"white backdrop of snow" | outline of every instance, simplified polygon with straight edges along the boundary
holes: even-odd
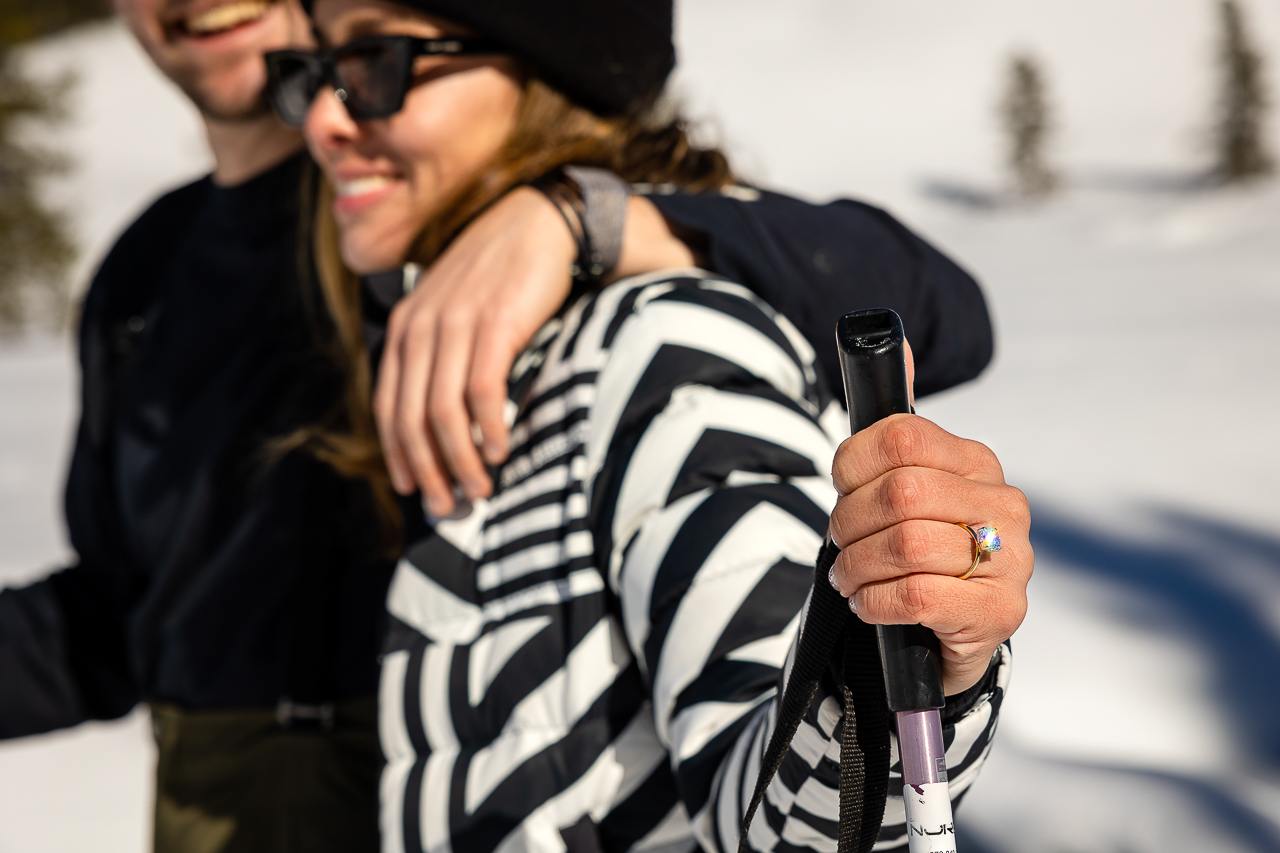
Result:
[[[1194,188],[1207,155],[1216,4],[1208,0],[790,0],[684,0],[678,21],[682,62],[675,89],[712,138],[727,146],[747,178],[817,199],[852,195],[884,204],[975,271],[985,287],[999,329],[997,361],[979,381],[923,402],[920,411],[955,432],[985,441],[1000,454],[1008,478],[1031,495],[1038,560],[1028,619],[1016,638],[1017,668],[993,759],[959,814],[961,850],[1026,852],[1280,851],[1280,689],[1273,685],[1280,670],[1280,440],[1280,346],[1280,187],[1275,180],[1232,191]],[[26,64],[37,75],[78,74],[68,121],[48,137],[78,164],[71,174],[48,185],[48,199],[70,211],[83,254],[75,278],[82,283],[121,228],[158,192],[207,170],[209,159],[193,109],[152,68],[119,25],[109,22],[53,38],[27,51]],[[146,849],[152,752],[144,713],[0,746],[0,853],[131,852]],[[0,349],[0,583],[20,584],[69,559],[58,501],[76,407],[74,362],[66,341],[35,339]],[[993,111],[1009,52],[1023,48],[1044,60],[1059,129],[1051,155],[1069,181],[1065,193],[1037,207],[963,204],[999,197],[1001,146]],[[1265,54],[1272,92],[1280,96],[1280,6],[1253,0],[1243,4]]]

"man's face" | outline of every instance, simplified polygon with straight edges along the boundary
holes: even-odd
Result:
[[[310,47],[312,42],[308,21],[297,0],[113,0],[116,9],[160,70],[178,85],[207,117],[227,121],[245,120],[261,116],[269,110],[264,95],[266,77],[262,55],[268,51],[289,47]]]

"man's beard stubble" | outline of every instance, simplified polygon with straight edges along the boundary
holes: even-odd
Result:
[[[271,107],[266,96],[265,87],[260,89],[251,98],[243,99],[220,98],[203,86],[198,73],[173,73],[170,78],[206,119],[226,123],[250,122],[258,120],[271,113]]]

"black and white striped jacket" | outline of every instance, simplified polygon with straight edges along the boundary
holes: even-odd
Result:
[[[386,853],[479,853],[523,851],[731,851],[772,725],[780,674],[797,631],[834,495],[829,474],[836,438],[819,423],[825,404],[813,372],[811,348],[792,326],[743,288],[693,270],[629,279],[582,299],[548,329],[517,367],[527,379],[513,430],[511,459],[499,470],[495,495],[458,518],[432,520],[431,533],[409,547],[388,593],[391,627],[381,684],[383,842]],[[766,799],[749,838],[756,850],[836,850],[839,703],[819,695]],[[1005,648],[995,686],[946,734],[953,798],[967,789],[987,751],[1009,667]],[[893,783],[879,849],[906,848],[900,784]]]

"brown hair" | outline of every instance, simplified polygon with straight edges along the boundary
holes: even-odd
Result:
[[[561,166],[572,164],[607,168],[630,183],[668,184],[690,191],[720,189],[733,181],[729,165],[721,151],[692,145],[683,119],[652,106],[618,117],[603,117],[575,104],[536,77],[526,78],[524,95],[516,125],[502,149],[473,178],[441,202],[436,214],[427,221],[406,260],[428,267],[468,223],[513,188],[531,182]],[[380,508],[395,507],[371,409],[371,373],[362,333],[358,278],[343,265],[338,252],[337,227],[331,214],[332,188],[322,180],[312,222],[316,267],[325,304],[334,322],[337,355],[347,380],[340,411],[325,422],[307,428],[306,442],[319,457],[346,475],[367,477],[378,495]]]

